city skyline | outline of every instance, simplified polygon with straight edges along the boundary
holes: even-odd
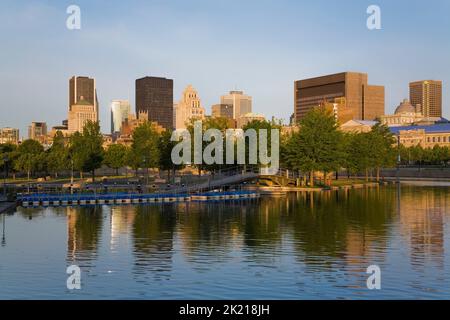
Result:
[[[67,3],[55,4],[48,2],[26,4],[6,0],[9,9],[1,12],[3,27],[0,32],[6,49],[0,53],[1,60],[8,61],[1,72],[2,101],[16,112],[0,119],[0,127],[19,128],[21,137],[25,137],[28,125],[33,121],[46,121],[49,127],[59,124],[65,117],[68,96],[66,79],[75,74],[85,75],[96,79],[102,132],[109,133],[109,106],[112,99],[125,99],[135,106],[134,80],[146,75],[153,75],[174,79],[174,96],[178,96],[190,82],[196,87],[208,112],[222,94],[234,89],[244,90],[254,98],[254,111],[289,121],[294,104],[292,92],[295,80],[348,71],[364,72],[370,75],[370,82],[386,87],[386,113],[392,114],[399,101],[409,97],[408,83],[428,79],[442,80],[443,84],[443,117],[449,117],[449,81],[450,67],[446,58],[450,50],[449,44],[442,40],[450,25],[445,13],[450,10],[448,1],[435,1],[431,3],[410,3],[406,9],[404,4],[379,1],[382,12],[382,29],[371,31],[366,28],[368,2],[363,1],[341,4],[320,1],[316,4],[287,2],[281,4],[265,2],[240,4],[241,12],[230,12],[228,3],[212,3],[197,1],[190,5],[180,2],[147,4],[137,1],[127,5],[128,14],[123,17],[121,5],[113,7],[101,3],[77,2],[81,9],[83,22],[81,30],[68,30],[65,25]],[[239,50],[225,49],[218,45],[231,36]],[[190,19],[181,27],[175,21],[188,13],[199,19]],[[217,20],[222,12],[228,12],[227,24],[210,23]],[[179,60],[179,52],[189,44],[192,48]],[[433,12],[433,19],[427,16],[424,12]],[[159,23],[164,27],[153,33]],[[241,18],[249,16],[253,24]],[[433,60],[427,59],[433,51]],[[92,52],[92,44],[98,47]],[[319,33],[322,40],[316,41]],[[411,20],[418,23],[404,23]],[[31,50],[38,46],[39,51]]]

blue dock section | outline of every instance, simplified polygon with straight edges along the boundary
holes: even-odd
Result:
[[[150,194],[128,193],[85,194],[25,194],[17,196],[17,200],[22,207],[55,206],[94,205],[112,204],[151,203],[164,203],[194,201],[224,201],[259,198],[260,194],[254,191],[231,191],[227,192],[211,192],[195,194]]]

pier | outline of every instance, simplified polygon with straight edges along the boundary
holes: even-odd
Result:
[[[192,194],[172,194],[145,194],[133,193],[79,194],[34,194],[18,195],[17,200],[20,206],[25,207],[35,207],[88,205],[128,204],[149,203],[167,203],[193,201],[225,201],[260,198],[260,194],[255,191],[229,191],[227,192],[212,192]]]

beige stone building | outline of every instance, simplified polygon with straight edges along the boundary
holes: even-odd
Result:
[[[132,136],[135,129],[139,126],[147,122],[149,122],[148,117],[148,113],[145,111],[140,111],[137,117],[133,114],[129,114],[128,118],[123,121],[121,127],[120,134],[114,142],[120,144],[130,146],[132,143]],[[159,134],[167,130],[156,122],[150,121],[150,122],[153,127]]]
[[[31,139],[35,140],[41,143],[42,144],[48,144],[47,125],[45,122],[32,122],[30,126],[28,128],[28,138]]]
[[[85,125],[87,121],[98,122],[98,114],[94,105],[89,102],[85,100],[83,96],[81,96],[79,101],[70,107],[68,115],[68,131],[71,135],[76,132],[82,132]]]
[[[196,119],[203,120],[205,116],[205,109],[201,106],[201,101],[196,90],[191,86],[193,85],[188,85],[183,92],[182,97],[179,103],[175,107],[175,129],[185,129],[188,122],[192,119]]]
[[[393,115],[384,115],[380,117],[380,122],[387,125],[391,127],[400,126],[407,126],[415,124],[418,125],[431,125],[442,120],[442,118],[438,117],[426,117],[420,112],[421,108],[420,104],[414,106],[405,98],[402,103],[397,107]]]
[[[18,144],[19,142],[19,129],[15,128],[6,127],[0,129],[0,144],[10,143],[13,144]]]
[[[371,131],[373,126],[377,123],[376,121],[362,120],[350,120],[345,123],[341,125],[340,125],[339,129],[344,132],[357,133],[367,132]]]
[[[238,128],[242,128],[249,123],[255,120],[258,121],[265,121],[265,116],[261,114],[253,113],[247,113],[237,118],[236,123],[236,127]]]
[[[425,148],[431,148],[436,145],[443,146],[450,146],[450,124],[439,124],[428,126],[414,126],[391,128],[391,131],[395,134],[400,137],[400,143],[407,147],[419,145]]]

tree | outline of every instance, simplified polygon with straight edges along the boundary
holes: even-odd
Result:
[[[136,128],[133,133],[132,138],[132,143],[130,151],[128,157],[128,164],[136,170],[139,168],[156,168],[159,166],[160,158],[160,136],[155,127],[149,122],[145,122]]]
[[[17,148],[18,156],[14,166],[16,170],[26,172],[27,174],[27,178],[30,179],[31,173],[38,168],[39,165],[42,158],[41,154],[45,151],[40,143],[31,139],[26,140]]]
[[[351,159],[352,168],[356,174],[356,172],[364,172],[366,181],[368,181],[369,177],[369,169],[372,168],[373,163],[372,156],[372,148],[370,136],[370,132],[363,132],[361,133],[357,133],[353,135],[350,148],[348,150],[347,157]]]
[[[87,121],[83,129],[83,133],[81,135],[78,131],[72,135],[70,139],[70,146],[69,157],[75,168],[79,170],[82,177],[82,171],[91,172],[93,181],[95,181],[95,170],[101,167],[103,161],[104,151],[102,146],[103,144],[103,137],[100,131],[100,127],[98,122]]]
[[[171,155],[173,149],[176,144],[176,141],[171,141],[172,132],[168,130],[161,134],[160,138],[160,142],[159,146],[160,152],[159,169],[167,171],[168,181],[170,181],[170,172],[173,171],[175,176],[175,171],[181,169],[184,165],[175,165],[172,160]]]
[[[53,140],[52,146],[50,148],[47,153],[47,166],[48,170],[54,174],[56,179],[58,176],[58,172],[68,168],[68,150],[65,144],[65,139],[61,131],[57,131]]]
[[[128,149],[126,146],[119,144],[113,144],[108,147],[108,148],[105,153],[104,160],[104,164],[111,168],[115,169],[116,173],[117,176],[119,168],[126,166]]]
[[[225,133],[226,129],[230,128],[230,123],[228,119],[223,117],[212,117],[202,120],[192,118],[188,124],[187,129],[191,136],[191,156],[192,158],[191,163],[195,163],[195,158],[197,150],[201,153],[201,163],[196,163],[195,165],[198,169],[200,176],[202,170],[207,170],[213,172],[218,169],[223,169],[226,157],[225,152],[225,139],[223,139],[222,143],[222,148],[223,152],[221,160],[222,164],[218,163],[214,163],[210,164],[206,163],[203,156],[205,149],[211,144],[215,142],[215,138],[212,138],[210,142],[204,141],[202,138],[202,144],[201,148],[197,149],[195,147],[195,142],[194,127],[196,121],[200,121],[202,126],[201,131],[202,137],[204,137],[207,130],[212,129],[217,129],[222,133],[221,137],[225,137]],[[213,157],[217,156],[214,152]]]
[[[396,143],[396,139],[391,132],[387,126],[377,123],[368,134],[368,137],[370,145],[370,151],[371,166],[376,169],[376,180],[379,181],[380,177],[380,167],[387,167],[395,165],[396,157],[396,150],[392,147]]]
[[[308,112],[300,122],[300,128],[299,132],[293,134],[288,141],[285,150],[286,150],[285,161],[293,170],[300,170],[304,172],[309,172],[310,178],[310,185],[314,186],[314,171],[322,171],[325,178],[328,172],[338,170],[343,162],[344,154],[342,147],[342,133],[338,131],[337,124],[333,115],[329,112],[322,108],[315,108]]]
[[[280,155],[273,155],[271,149],[272,145],[271,141],[272,137],[272,129],[276,129],[281,130],[281,120],[277,121],[273,118],[272,121],[260,120],[253,120],[247,124],[243,128],[244,132],[250,129],[255,130],[256,134],[256,145],[257,153],[260,154],[260,130],[266,130],[267,136],[267,146],[266,144],[267,152],[267,156],[270,156],[272,158]],[[246,158],[246,163],[249,163],[249,155],[250,145],[251,141],[246,140],[245,144]],[[262,166],[261,165],[261,159],[258,158],[258,165]]]

